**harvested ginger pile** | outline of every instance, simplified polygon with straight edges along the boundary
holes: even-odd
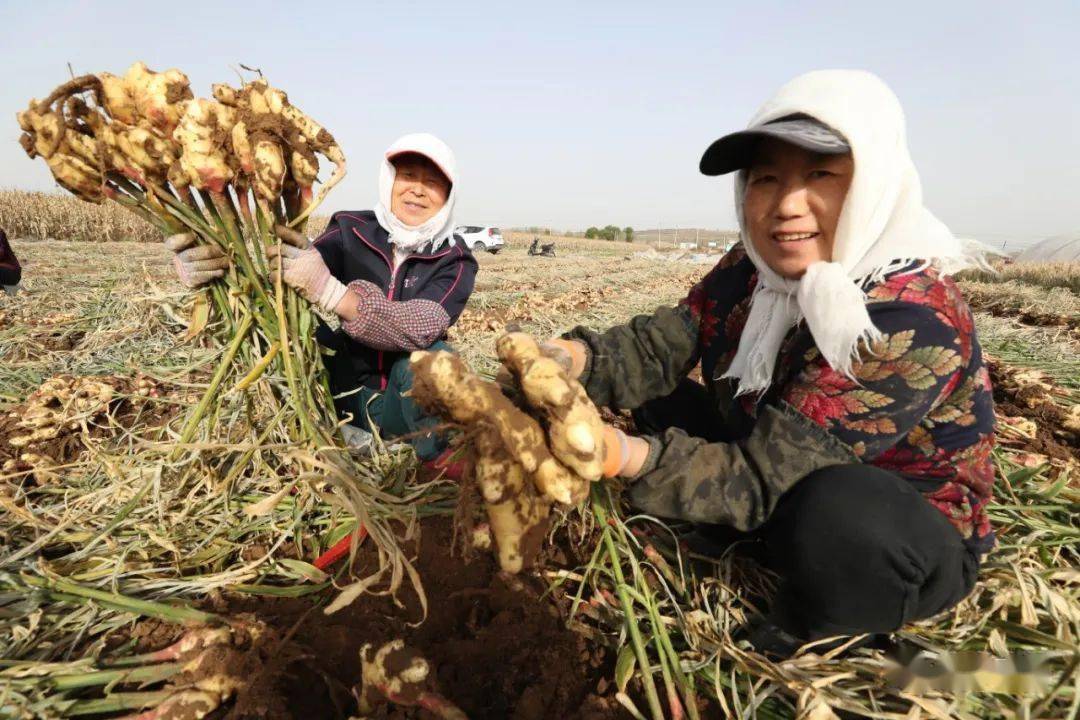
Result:
[[[603,425],[598,412],[577,380],[570,379],[557,361],[543,355],[535,340],[525,333],[510,333],[497,341],[498,357],[509,370],[527,409],[518,408],[496,384],[474,375],[460,358],[448,352],[416,352],[411,356],[414,379],[413,397],[427,410],[468,429],[468,449],[496,543],[501,568],[516,573],[533,559],[546,532],[551,503],[576,504],[588,496],[590,482],[600,479],[604,454]]]
[[[48,379],[21,404],[0,415],[0,473],[33,471],[37,481],[61,478],[52,470],[80,453],[94,434],[101,434],[112,422],[117,411],[135,411],[140,402],[161,396],[161,390],[153,380],[142,376],[132,380],[115,376],[80,377],[64,375]]]

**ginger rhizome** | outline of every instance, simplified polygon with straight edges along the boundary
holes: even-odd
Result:
[[[599,479],[603,456],[602,425],[598,412],[576,380],[570,379],[556,361],[543,356],[533,338],[516,332],[498,340],[498,353],[520,386],[529,411],[517,407],[496,384],[474,375],[460,358],[448,352],[415,352],[411,358],[414,377],[413,397],[427,410],[467,429],[466,442],[496,544],[501,569],[517,573],[535,557],[546,531],[552,503],[575,504],[587,497],[590,482]]]
[[[283,91],[269,86],[265,80],[260,79],[246,84],[238,90],[220,83],[213,87],[213,95],[222,105],[236,109],[236,121],[229,134],[235,157],[260,202],[274,202],[281,194],[285,183],[291,183],[299,192],[303,218],[307,216],[306,208],[319,202],[331,188],[341,180],[345,172],[345,159],[340,147],[328,131],[289,102],[287,95]],[[321,155],[335,165],[334,173],[321,188],[318,195],[313,197],[312,187],[317,179],[319,164],[317,155]]]
[[[538,481],[555,483],[540,489],[558,502],[573,504],[583,500],[588,491],[588,481],[600,480],[604,460],[603,427],[599,414],[580,383],[568,377],[563,367],[554,359],[544,356],[535,340],[525,333],[508,333],[497,340],[496,347],[499,359],[511,371],[529,406],[540,413],[546,422],[551,451],[562,463],[574,472],[567,483],[567,474],[550,478],[541,475]]]
[[[388,641],[377,649],[366,643],[360,651],[362,677],[360,685],[353,690],[360,711],[365,717],[373,715],[379,706],[388,702],[404,706],[419,707],[444,720],[467,720],[467,716],[455,705],[434,690],[434,679],[430,663],[415,650],[405,645],[403,639]]]
[[[27,109],[18,114],[22,146],[31,158],[44,158],[58,183],[80,198],[95,203],[111,198],[149,204],[151,210],[165,213],[163,202],[176,199],[189,200],[188,188],[213,193],[217,202],[232,189],[241,212],[250,221],[249,189],[268,219],[286,219],[298,227],[346,174],[344,152],[325,128],[289,102],[286,93],[259,77],[238,89],[222,84],[213,86],[213,99],[194,97],[187,76],[176,68],[157,73],[138,61],[122,76],[107,73],[84,75],[60,86],[42,101],[31,100]],[[333,172],[315,194],[321,156],[334,166]]]
[[[22,146],[31,158],[44,158],[58,183],[85,201],[99,203],[111,198],[158,227],[164,235],[191,233],[196,245],[211,247],[227,256],[231,267],[223,280],[202,290],[204,304],[217,312],[197,324],[228,344],[241,335],[222,362],[236,365],[236,371],[221,371],[221,381],[198,406],[180,434],[185,443],[204,417],[214,416],[215,396],[228,389],[227,375],[278,378],[252,390],[273,395],[266,408],[296,407],[283,415],[286,440],[306,440],[318,446],[328,446],[336,419],[321,372],[321,361],[311,333],[307,306],[293,290],[270,281],[266,246],[279,242],[273,228],[283,225],[302,232],[306,218],[345,173],[345,156],[329,132],[289,102],[287,95],[260,77],[237,88],[216,84],[211,98],[195,98],[187,76],[177,68],[156,72],[137,61],[122,75],[104,73],[83,75],[59,86],[42,100],[32,100],[18,116]],[[315,193],[321,158],[333,165],[333,172]]]

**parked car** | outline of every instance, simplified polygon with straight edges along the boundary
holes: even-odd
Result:
[[[487,226],[460,226],[455,229],[456,234],[460,235],[469,249],[475,251],[479,249],[486,250],[491,253],[496,253],[503,248],[505,243],[499,228]]]

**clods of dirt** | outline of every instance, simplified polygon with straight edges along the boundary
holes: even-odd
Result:
[[[398,638],[425,657],[433,669],[435,689],[473,719],[609,718],[628,717],[610,695],[609,679],[613,660],[605,650],[566,628],[560,609],[544,593],[544,584],[534,577],[502,575],[488,554],[477,555],[468,560],[451,553],[453,534],[451,518],[439,517],[424,521],[414,563],[427,596],[428,612],[424,619],[418,598],[410,591],[401,591],[400,606],[390,597],[366,595],[329,617],[309,598],[229,598],[230,613],[249,613],[289,640],[281,653],[296,658],[278,671],[263,670],[261,678],[253,678],[266,698],[259,709],[237,703],[230,718],[338,718],[356,711],[351,691],[360,681],[360,650],[366,643],[376,647]],[[422,710],[388,705],[373,717],[398,718],[433,717]],[[375,559],[363,548],[357,566],[361,570]],[[270,707],[286,708],[286,712],[270,711]]]
[[[996,411],[1005,416],[1021,418],[1029,423],[1025,445],[1028,450],[1061,460],[1080,459],[1080,414],[1055,401],[1055,397],[1067,395],[1041,373],[1012,367],[992,359],[988,359],[987,365],[991,375]]]

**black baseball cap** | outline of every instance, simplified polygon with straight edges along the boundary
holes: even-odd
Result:
[[[701,172],[708,176],[716,176],[747,168],[753,161],[756,148],[763,138],[776,138],[813,152],[828,154],[841,154],[850,152],[851,147],[842,135],[818,120],[806,115],[790,115],[753,128],[728,134],[714,141],[703,154],[699,166]]]

